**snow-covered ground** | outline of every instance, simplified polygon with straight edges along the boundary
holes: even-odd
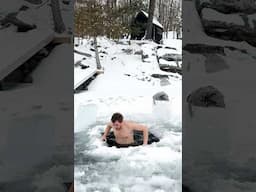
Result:
[[[239,50],[224,49],[226,55],[220,55],[223,61],[228,67],[223,70],[212,73],[207,73],[205,69],[205,63],[206,57],[201,53],[194,54],[184,50],[183,55],[183,82],[186,86],[183,87],[183,153],[183,183],[189,187],[192,191],[197,191],[201,192],[206,191],[212,192],[221,191],[255,191],[254,169],[255,165],[255,124],[254,118],[255,105],[253,105],[256,96],[255,83],[255,63],[256,49],[245,42],[239,42],[219,39],[210,37],[205,34],[193,1],[184,1],[183,5],[184,21],[183,29],[184,33],[183,45],[190,44],[197,44],[202,43],[207,45],[230,46]],[[192,107],[195,113],[193,117],[190,117],[186,98],[192,91],[202,86],[206,86],[211,85],[215,87],[223,93],[226,106],[225,109],[219,108],[214,108]],[[240,52],[239,49],[244,49],[246,52]],[[212,66],[217,66],[213,61]]]
[[[54,31],[54,25],[53,18],[52,9],[50,5],[50,1],[46,0],[42,0],[40,4],[29,3],[29,1],[20,1],[15,0],[11,2],[1,1],[0,4],[0,18],[1,22],[0,29],[0,38],[1,44],[0,46],[1,58],[3,61],[0,67],[0,80],[7,76],[7,75],[26,61],[31,57],[37,52],[51,42],[56,34]],[[60,9],[63,16],[63,21],[65,25],[66,29],[61,35],[65,36],[72,31],[73,21],[73,16],[72,18],[73,10],[72,1],[67,5],[60,1]],[[4,25],[2,25],[4,19],[11,14],[17,14],[16,17],[21,22],[23,22],[28,25],[33,25],[36,27],[26,32],[17,32],[17,26],[10,22]]]
[[[130,46],[126,40],[122,40],[118,43],[109,40],[105,38],[99,38],[99,50],[102,52],[101,63],[104,69],[104,73],[97,76],[95,80],[89,85],[88,90],[75,94],[75,173],[75,188],[77,192],[82,191],[129,191],[133,192],[140,191],[163,191],[167,192],[172,191],[181,191],[181,156],[182,152],[181,139],[182,132],[181,125],[181,85],[182,79],[179,74],[169,73],[160,70],[155,56],[154,56],[156,44],[148,41],[132,41]],[[150,131],[160,138],[160,142],[144,147],[141,146],[137,147],[118,149],[114,147],[107,147],[100,139],[100,133],[105,130],[106,123],[108,123],[113,112],[122,112],[125,118],[147,125]],[[161,90],[168,94],[170,101],[162,101],[153,106],[152,96]],[[89,40],[83,40],[83,44],[74,49],[91,54]],[[143,63],[139,53],[143,48],[143,52],[151,53],[149,58]],[[152,78],[151,74],[161,74],[169,75],[167,79]],[[165,44],[166,46],[175,47],[181,51],[181,43],[176,40],[178,43]],[[75,56],[75,63],[82,59]],[[84,65],[89,58],[87,57],[83,61]]]
[[[71,55],[73,48],[71,44],[62,44],[54,47],[47,57],[43,59],[31,75],[33,78],[33,83],[21,83],[10,90],[0,91],[0,98],[1,102],[0,113],[1,128],[0,135],[0,191],[66,191],[65,182],[72,182],[73,176],[73,161],[72,157],[73,147],[73,142],[70,138],[73,134],[73,122],[69,120],[73,113],[73,95],[72,91],[73,83],[69,72],[73,70],[73,59]],[[27,1],[14,0],[12,1],[0,1],[0,20],[10,13],[17,12],[23,5],[28,7],[27,11],[19,11],[18,18],[29,23],[37,24],[37,28],[31,31],[25,32],[16,32],[16,28],[13,24],[8,27],[0,29],[1,43],[0,48],[1,54],[1,73],[4,66],[11,63],[10,60],[15,61],[22,59],[27,56],[27,50],[36,46],[39,40],[52,33],[53,25],[51,9],[49,5],[50,1],[43,0],[41,5],[33,5]],[[69,6],[61,4],[62,11],[71,19],[73,8],[71,4]],[[57,76],[55,71],[61,71]]]
[[[1,101],[0,114],[1,127],[0,142],[0,155],[1,159],[0,168],[1,175],[0,180],[0,186],[3,191],[39,191],[44,190],[65,191],[63,183],[72,181],[72,161],[73,143],[70,137],[73,133],[73,124],[69,117],[73,115],[73,107],[72,92],[66,90],[68,86],[72,91],[73,84],[72,79],[67,78],[70,74],[72,60],[70,56],[72,49],[71,45],[59,45],[53,49],[52,53],[46,58],[42,62],[32,74],[34,81],[32,85],[24,84],[10,91],[1,91],[0,96]],[[61,68],[62,73],[58,74],[58,79],[56,79],[56,72]]]

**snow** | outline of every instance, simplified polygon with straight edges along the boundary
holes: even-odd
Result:
[[[239,42],[217,39],[206,35],[203,30],[199,17],[195,8],[194,2],[184,1],[183,4],[184,21],[183,30],[186,33],[183,40],[184,46],[189,43],[203,43],[208,45],[231,46],[240,49],[245,49],[248,53],[243,53],[233,50],[225,49],[225,55],[221,56],[229,68],[215,73],[206,73],[204,65],[206,57],[201,54],[192,54],[185,50],[183,53],[183,71],[184,76],[183,81],[186,85],[183,89],[183,132],[185,133],[183,139],[183,183],[192,189],[192,191],[207,191],[211,192],[228,190],[235,191],[254,191],[255,181],[248,181],[251,175],[250,169],[246,169],[250,161],[255,165],[255,130],[251,128],[255,126],[253,114],[255,110],[252,104],[256,95],[256,92],[254,87],[255,77],[254,73],[255,69],[255,48],[249,45],[245,42]],[[217,88],[223,93],[226,106],[226,109],[193,107],[194,117],[190,117],[186,98],[190,92],[198,88],[207,85],[211,85]]]
[[[97,76],[88,87],[88,91],[78,93],[74,95],[75,115],[75,187],[77,191],[102,191],[106,190],[113,191],[157,191],[161,192],[176,191],[181,191],[181,83],[181,75],[165,72],[160,70],[156,59],[156,43],[148,41],[131,41],[131,46],[122,39],[121,43],[116,43],[104,37],[98,39],[100,45],[99,49],[107,52],[100,59],[104,69],[104,73]],[[118,149],[114,147],[107,147],[100,139],[100,132],[104,131],[105,127],[111,116],[116,111],[123,113],[124,118],[147,125],[150,131],[161,138],[160,142],[145,147],[139,146],[140,147]],[[169,95],[170,101],[159,101],[154,106],[152,96],[159,91],[164,91]],[[152,74],[168,74],[170,85],[161,86],[161,80],[157,78],[152,78]],[[89,53],[90,49],[90,42],[84,38],[83,45],[76,47],[77,50]],[[134,53],[140,51],[149,55],[146,62],[142,62],[141,56]],[[175,46],[177,50],[181,50],[181,43],[169,44],[163,46]],[[86,65],[87,59],[83,61]]]
[[[244,26],[245,24],[240,15],[236,14],[224,14],[212,9],[208,8],[204,8],[202,11],[202,17],[206,20],[211,21],[215,21],[227,23],[231,23],[237,25]]]
[[[183,42],[179,40],[182,38],[182,33],[179,34],[179,39],[176,39],[178,34],[177,31],[169,31],[167,32],[163,32],[163,41],[167,40],[168,41],[172,41],[170,42],[176,41],[176,43],[181,43]],[[168,43],[163,43],[166,44],[170,44]]]
[[[246,42],[244,41],[240,42],[227,40],[217,39],[206,35],[204,32],[202,24],[197,13],[197,11],[193,2],[185,1],[184,4],[184,18],[189,18],[194,21],[192,23],[189,19],[189,21],[183,21],[185,22],[183,26],[183,31],[189,32],[189,35],[183,38],[183,42],[186,42],[186,44],[195,44],[204,42],[204,44],[210,45],[214,45],[218,46],[219,45],[226,46],[230,46],[239,49],[243,49],[247,50],[248,54],[252,56],[256,56],[256,48],[253,47]],[[185,50],[183,54],[187,54]]]
[[[0,182],[12,182],[22,180],[30,181],[26,185],[30,185],[32,181],[37,182],[39,178],[30,178],[35,176],[34,173],[40,174],[44,174],[46,168],[50,166],[54,158],[58,157],[62,158],[59,169],[67,172],[71,169],[61,164],[66,161],[64,157],[67,153],[70,153],[69,148],[73,147],[73,143],[68,141],[73,131],[73,125],[69,120],[71,115],[73,115],[73,101],[69,99],[73,96],[71,91],[69,96],[67,93],[67,87],[73,88],[72,79],[67,77],[73,67],[67,63],[73,62],[69,55],[73,48],[69,45],[58,45],[51,53],[48,57],[43,60],[41,64],[32,74],[34,81],[32,85],[24,85],[16,89],[8,91],[3,91],[0,98],[2,102],[0,110],[1,122],[1,146],[0,151],[2,164],[0,168],[2,175],[0,178]],[[64,175],[59,184],[62,185],[64,181],[69,181],[73,180],[70,176]],[[56,79],[56,72],[61,68],[61,72]],[[12,152],[18,150],[18,154]],[[49,95],[49,90],[53,91]],[[44,168],[39,168],[41,164]],[[29,93],[30,97],[26,97]],[[28,137],[31,139],[23,139]],[[63,57],[64,54],[68,57]],[[33,158],[30,157],[33,153]]]
[[[173,39],[171,38],[172,36],[169,32],[168,37],[167,39],[165,35],[163,35],[163,44],[165,45],[169,45],[169,47],[173,47],[177,49],[177,50],[181,55],[182,49],[182,40],[178,39]]]
[[[14,1],[9,2],[11,1],[5,1],[7,2],[1,1],[0,4],[0,14],[4,14],[6,13],[13,12],[17,11],[24,3],[26,6],[26,2],[23,2],[19,0],[12,0]]]
[[[164,54],[168,54],[181,55],[180,52],[177,51],[177,50],[165,48],[159,48],[157,51],[157,55],[160,57],[166,55]]]
[[[251,29],[254,29],[255,28],[256,14],[252,14],[248,15],[248,22],[249,24]]]
[[[32,73],[33,83],[21,84],[10,90],[1,91],[0,98],[1,102],[0,113],[1,124],[0,143],[0,157],[1,155],[0,170],[1,174],[0,183],[6,185],[1,185],[1,190],[6,191],[63,191],[63,182],[72,182],[72,156],[67,160],[68,155],[73,147],[73,142],[69,140],[73,132],[73,123],[69,121],[73,113],[73,99],[72,99],[73,78],[69,79],[70,73],[73,69],[73,58],[69,58],[73,50],[73,46],[66,44],[62,44],[55,47],[46,58],[44,58],[38,66]],[[11,1],[0,2],[0,17],[3,18],[9,13],[17,12],[22,5],[27,5],[29,9],[19,12],[18,18],[26,22],[33,23],[37,25],[36,29],[26,32],[17,33],[15,26],[0,29],[1,44],[0,48],[2,61],[1,66],[1,76],[18,67],[10,65],[19,60],[24,61],[34,54],[32,48],[42,48],[52,40],[54,36],[51,8],[45,0],[42,6],[37,5],[35,6],[25,1],[15,0]],[[61,71],[57,76],[55,71]],[[50,186],[46,184],[50,181],[52,181]],[[27,54],[29,50],[31,55]]]
[[[75,68],[74,71],[74,86],[75,90],[77,88],[83,83],[95,74],[97,69],[96,70],[95,62],[93,66],[93,64],[89,65],[86,65],[90,67],[89,68],[83,69],[80,68],[80,66]]]
[[[51,22],[52,16],[50,7],[45,4],[40,7],[34,6],[28,2],[14,1],[12,5],[6,2],[0,2],[7,5],[5,10],[0,10],[0,16],[3,18],[10,13],[18,12],[17,17],[20,20],[29,24],[35,24],[37,28],[27,32],[23,32],[17,33],[15,26],[8,27],[0,30],[1,43],[0,50],[2,54],[2,58],[5,62],[0,69],[0,79],[4,78],[8,74],[15,69],[25,61],[32,56],[39,50],[45,46],[54,38],[53,23]],[[24,11],[19,11],[19,8],[23,5],[28,6],[28,9]],[[15,48],[15,54],[13,51]]]
[[[162,66],[171,66],[180,68],[182,65],[182,57],[181,52],[180,50],[172,49],[172,47],[165,47],[157,49],[157,54],[160,59],[159,60],[159,65]],[[172,61],[168,61],[165,59],[162,58],[170,58],[174,59]]]
[[[39,50],[45,46],[52,40],[54,35],[53,31],[47,30],[33,30],[23,34],[23,33],[15,35],[12,34],[14,33],[8,33],[5,31],[0,31],[0,40],[2,43],[0,47],[0,51],[2,54],[2,58],[5,62],[1,65],[0,72],[0,79],[2,79],[15,69],[25,61],[37,52],[39,47]],[[14,48],[16,50],[14,54],[13,52]],[[25,48],[24,44],[26,44]]]

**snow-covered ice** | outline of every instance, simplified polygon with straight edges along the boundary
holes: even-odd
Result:
[[[67,156],[72,153],[73,143],[69,136],[73,134],[73,123],[69,120],[73,113],[73,103],[72,96],[73,78],[69,79],[70,73],[73,69],[73,60],[70,56],[73,50],[73,46],[66,44],[62,44],[54,47],[46,58],[42,59],[40,63],[37,67],[31,74],[33,78],[33,83],[21,83],[12,89],[1,91],[0,94],[1,105],[0,110],[1,130],[0,135],[0,170],[1,174],[0,179],[0,191],[66,191],[64,183],[72,181],[72,156]],[[18,12],[18,18],[28,23],[37,25],[36,29],[26,32],[17,32],[15,26],[4,27],[0,29],[1,43],[0,49],[2,58],[0,73],[4,72],[6,76],[6,70],[14,70],[16,66],[8,66],[19,60],[24,62],[38,51],[49,43],[54,38],[52,15],[48,0],[43,0],[41,5],[36,5],[32,4],[27,1],[13,0],[14,1],[0,1],[0,15],[1,19],[10,13]],[[73,8],[70,3],[69,10],[66,5],[65,15],[70,17]],[[29,8],[23,11],[19,10],[23,5]],[[57,76],[55,71],[62,71]],[[31,55],[27,55],[30,50]]]
[[[131,46],[127,42],[117,43],[102,37],[98,39],[100,45],[99,49],[106,52],[108,54],[102,54],[101,62],[104,69],[104,73],[97,76],[95,80],[88,86],[88,90],[75,94],[75,187],[76,191],[132,191],[160,191],[164,192],[175,191],[181,191],[181,154],[182,150],[181,143],[181,78],[180,74],[168,73],[160,70],[156,60],[155,43],[146,41],[131,41]],[[147,125],[150,131],[160,138],[160,142],[144,147],[140,146],[119,149],[114,147],[107,147],[100,139],[100,133],[104,131],[107,122],[109,122],[112,113],[118,111],[124,114],[124,118]],[[155,93],[163,91],[168,94],[170,101],[160,101],[154,106],[152,97]],[[151,74],[162,74],[169,75],[168,80],[170,84],[163,86],[160,78],[153,78]],[[90,53],[88,40],[84,40],[83,45],[76,47],[78,51]],[[141,50],[149,54],[148,62],[142,62],[141,55],[137,54]],[[180,43],[164,45],[181,49]],[[82,63],[86,63],[85,59]]]

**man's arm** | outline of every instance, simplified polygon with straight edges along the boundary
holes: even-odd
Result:
[[[102,140],[105,141],[106,139],[106,137],[110,131],[112,127],[111,123],[109,123],[106,128],[104,133],[102,137]]]
[[[132,126],[133,130],[143,131],[143,145],[147,145],[148,143],[148,135],[149,135],[147,126],[136,123],[131,123],[131,128]]]

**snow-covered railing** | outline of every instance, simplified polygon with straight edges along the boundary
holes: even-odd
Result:
[[[74,88],[75,90],[81,85],[91,78],[92,77],[97,73],[97,71],[96,67],[92,67],[92,66],[88,68],[83,70],[79,68],[75,68],[74,71]]]

